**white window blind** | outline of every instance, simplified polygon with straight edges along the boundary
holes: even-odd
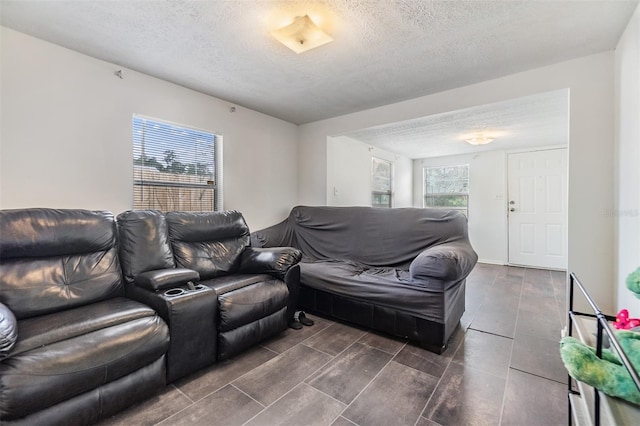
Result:
[[[392,163],[388,161],[373,157],[372,158],[372,207],[383,207],[392,208]]]
[[[210,132],[134,115],[133,120],[133,129],[134,209],[157,209],[163,211],[212,211],[221,209],[221,189],[219,184],[220,170],[218,158],[219,137]]]
[[[424,207],[431,207],[455,210],[459,210],[468,217],[468,198],[469,176],[469,165],[453,165],[451,166],[429,167],[423,169],[424,175]]]

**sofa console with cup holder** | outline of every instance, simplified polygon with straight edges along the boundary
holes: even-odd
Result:
[[[172,338],[168,356],[168,377],[171,381],[216,360],[224,360],[266,338],[285,329],[293,317],[297,303],[300,251],[288,247],[257,249],[250,247],[250,232],[241,214],[237,211],[193,213],[189,212],[170,212],[165,214],[152,210],[131,210],[117,216],[120,239],[120,255],[129,296],[155,308],[170,326]]]

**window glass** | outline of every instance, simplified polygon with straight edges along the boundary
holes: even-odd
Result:
[[[220,137],[210,132],[138,116],[133,116],[133,129],[134,209],[157,209],[163,211],[211,211],[220,209],[220,188],[218,183],[220,174],[216,153]]]
[[[459,210],[468,216],[468,197],[469,175],[469,165],[455,165],[449,166],[430,167],[424,168],[424,207],[429,207]]]
[[[392,163],[388,161],[373,157],[372,160],[372,207],[392,207]]]

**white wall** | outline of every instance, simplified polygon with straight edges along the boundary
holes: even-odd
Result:
[[[616,272],[615,276],[616,290],[616,312],[626,307],[634,317],[640,317],[640,301],[626,287],[625,283],[627,275],[640,266],[640,5],[636,10],[620,40],[615,52],[616,105],[616,165],[615,169],[616,189],[616,203],[612,213],[616,223]]]
[[[423,168],[434,166],[469,164],[469,219],[468,224],[470,241],[474,249],[478,254],[480,262],[502,264],[508,264],[508,245],[506,203],[506,151],[498,150],[473,154],[419,159],[414,161],[414,207],[423,207]]]
[[[393,162],[393,207],[410,207],[412,203],[412,160],[366,144],[357,140],[343,136],[327,137],[327,185],[326,204],[333,206],[371,206],[371,197],[372,185],[371,176],[372,158],[374,157]]]
[[[134,113],[192,126],[222,134],[224,141],[223,179],[224,189],[224,208],[240,210],[253,230],[281,221],[297,202],[297,126],[241,107],[234,114],[229,111],[231,104],[186,88],[77,53],[6,28],[1,29],[1,89],[2,93],[0,163],[0,208],[41,207],[106,209],[116,213],[132,208],[132,149],[131,120]],[[113,72],[123,68],[124,79],[117,78]]]
[[[299,190],[300,201],[306,204],[324,204],[326,195],[326,139],[328,135],[342,134],[359,129],[535,94],[548,91],[568,88],[570,92],[570,116],[569,163],[568,264],[569,270],[577,273],[603,310],[613,311],[613,259],[614,225],[612,216],[606,213],[614,207],[613,187],[614,91],[614,52],[605,52],[476,84],[377,108],[299,126],[299,164],[304,173],[300,175]]]

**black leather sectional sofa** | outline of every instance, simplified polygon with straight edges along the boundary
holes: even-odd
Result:
[[[115,218],[107,211],[38,209],[0,210],[0,421],[4,424],[91,424],[155,393],[167,383],[214,362],[228,358],[261,340],[286,328],[295,308],[299,278],[300,251],[292,248],[258,249],[250,247],[249,230],[240,212],[163,214],[156,211],[129,211]]]

